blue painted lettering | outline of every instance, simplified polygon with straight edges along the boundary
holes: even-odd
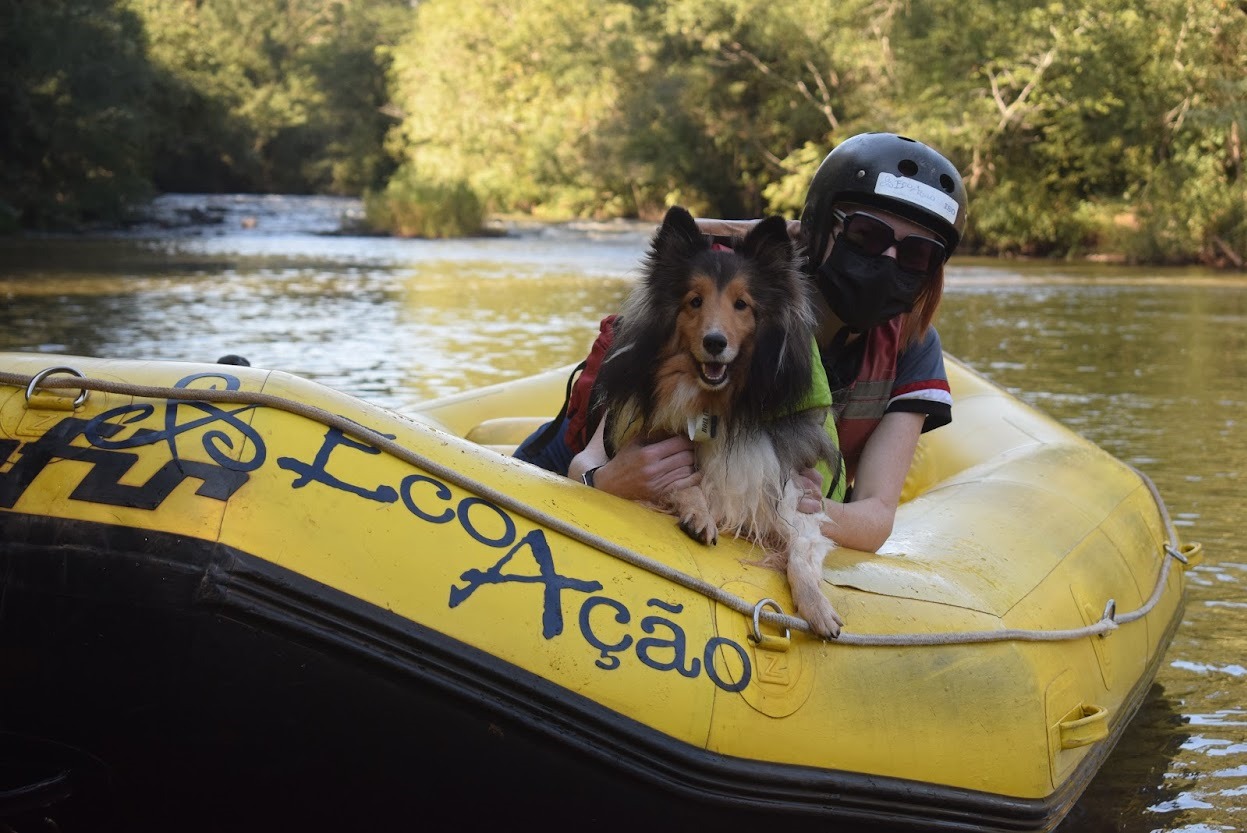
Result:
[[[590,615],[597,606],[608,606],[615,611],[614,621],[625,625],[631,621],[631,615],[623,604],[613,599],[597,596],[588,598],[581,607],[579,618],[579,624],[582,635],[588,643],[599,650],[600,658],[594,663],[599,667],[609,671],[620,667],[620,658],[614,654],[628,649],[633,641],[633,637],[625,633],[619,641],[613,644],[607,643],[598,637],[591,624]]]
[[[564,633],[563,591],[587,594],[577,613],[580,636],[597,654],[594,665],[605,671],[618,670],[631,655],[645,667],[660,672],[675,672],[688,680],[704,676],[722,691],[741,692],[754,677],[748,650],[738,642],[714,635],[698,650],[679,621],[685,606],[652,598],[645,602],[650,611],[637,621],[625,602],[598,593],[604,586],[600,581],[575,578],[559,573],[545,530],[537,527],[521,533],[513,516],[498,504],[471,493],[457,500],[449,485],[424,473],[405,475],[397,486],[351,483],[331,472],[330,468],[349,471],[352,453],[376,455],[381,451],[330,426],[311,462],[279,456],[276,465],[297,475],[290,485],[296,490],[313,483],[383,504],[401,502],[413,517],[437,525],[453,523],[488,552],[505,552],[487,569],[467,568],[449,588],[449,608],[457,608],[485,586],[540,585],[542,637],[551,639]],[[225,501],[248,481],[247,472],[262,465],[267,455],[262,437],[237,415],[254,405],[231,411],[201,402],[167,402],[163,430],[137,428],[126,438],[125,427],[147,420],[156,413],[152,404],[128,405],[110,410],[87,423],[69,418],[54,432],[23,450],[19,462],[0,475],[0,506],[11,506],[34,477],[52,460],[70,458],[95,464],[71,497],[75,499],[155,509],[186,476],[204,481],[196,493]],[[120,483],[137,456],[119,450],[166,442],[174,459],[140,487]],[[203,446],[219,467],[177,460],[177,438],[186,432],[213,425],[202,437]],[[227,456],[240,434],[254,451],[249,459],[233,461]],[[221,378],[232,391],[240,386],[236,377],[199,373],[179,381],[179,388],[206,377]],[[513,560],[524,550],[537,568],[529,573],[516,572]],[[203,416],[178,424],[179,407],[197,409]],[[0,440],[0,463],[12,455],[16,442]],[[69,445],[80,430],[94,449]]]
[[[91,420],[84,431],[84,436],[95,448],[112,450],[132,448],[166,441],[173,461],[180,461],[176,439],[181,434],[220,422],[250,441],[252,455],[250,459],[232,460],[233,436],[219,429],[205,432],[201,441],[205,450],[216,464],[231,471],[249,472],[262,465],[266,457],[266,447],[257,431],[236,415],[258,406],[246,405],[230,411],[205,402],[188,402],[168,401],[165,406],[163,431],[139,428],[129,437],[121,439],[108,439],[116,433],[115,425],[109,425],[114,419],[125,425],[147,419],[154,411],[154,405],[143,403],[118,407],[101,414]],[[237,390],[241,384],[236,377],[223,374],[206,373],[187,376],[175,384],[176,388],[187,388],[191,382],[204,378],[221,379],[228,390]],[[179,424],[177,418],[180,408],[195,408],[207,416]]]
[[[564,590],[574,590],[590,593],[603,589],[601,582],[576,579],[558,574],[555,569],[551,552],[542,530],[534,528],[489,569],[484,571],[472,569],[466,571],[459,576],[467,583],[465,587],[451,586],[449,607],[457,607],[482,586],[489,584],[524,583],[535,583],[543,585],[543,635],[547,640],[562,633],[564,624],[560,593]],[[538,566],[538,575],[524,575],[512,573],[503,573],[502,569],[520,548],[528,548]]]
[[[330,487],[355,494],[367,499],[383,503],[392,503],[397,501],[398,495],[395,489],[387,485],[381,485],[371,489],[344,481],[329,473],[327,468],[331,454],[336,449],[343,446],[369,454],[375,455],[380,453],[379,449],[353,440],[336,428],[329,428],[322,444],[311,465],[290,457],[280,457],[277,461],[278,466],[301,475],[292,484],[292,488],[301,488],[312,482],[318,482]]]
[[[452,496],[450,489],[444,484],[433,478],[423,475],[409,475],[401,481],[399,490],[404,504],[412,514],[426,521],[437,524],[449,522],[457,516],[453,509],[447,508],[439,515],[430,514],[418,507],[412,494],[412,487],[418,483],[430,484],[435,487],[434,492],[435,496],[444,502],[448,501]]]
[[[686,635],[682,628],[671,620],[656,616],[648,616],[641,620],[640,627],[646,634],[654,634],[657,628],[665,628],[671,635],[671,639],[641,638],[635,642],[635,655],[644,665],[659,671],[674,671],[689,679],[699,676],[703,666],[708,678],[722,690],[735,693],[746,689],[752,677],[751,664],[747,650],[732,640],[719,636],[710,637],[699,658],[694,657],[687,665]],[[607,642],[602,632],[605,628],[593,626],[594,613],[599,606],[613,611],[613,621],[621,626],[632,622],[632,614],[623,602],[603,596],[594,596],[584,602],[579,613],[579,627],[584,640],[600,652],[595,664],[605,670],[617,670],[622,664],[620,656],[633,645],[633,637],[625,631],[614,643]],[[738,681],[732,681],[731,675],[720,669],[720,649],[736,653],[743,670]],[[683,606],[665,603],[651,598],[649,605],[674,614],[683,613]],[[670,650],[669,658],[657,659],[654,653]]]
[[[700,673],[700,660],[696,658],[685,668],[686,650],[686,635],[680,626],[665,618],[654,616],[648,616],[641,620],[641,629],[648,634],[654,634],[657,628],[663,628],[671,634],[669,639],[661,639],[650,637],[639,639],[636,648],[636,653],[641,662],[658,670],[676,670],[685,677],[694,678]],[[682,612],[683,605],[668,605],[656,599],[650,599],[648,605],[676,614]],[[656,652],[665,653],[668,649],[671,653],[669,659],[664,662],[653,657]]]
[[[736,693],[744,690],[748,685],[752,677],[751,666],[748,654],[742,646],[724,637],[716,636],[708,640],[704,653],[704,663],[707,675],[720,688],[726,691]],[[724,678],[721,674],[715,659],[719,647],[735,652],[740,659],[743,669],[740,680],[736,682]]]
[[[467,497],[459,503],[457,514],[462,528],[478,542],[497,548],[507,546],[515,539],[516,529],[514,521],[497,506],[482,498],[476,497]],[[490,539],[481,534],[469,518],[471,507],[480,506],[488,507],[503,522],[503,535],[497,539]]]

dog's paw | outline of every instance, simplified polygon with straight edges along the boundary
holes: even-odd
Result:
[[[676,491],[671,497],[672,505],[679,520],[679,528],[692,538],[704,544],[717,544],[717,525],[704,493],[697,485]]]
[[[679,526],[689,537],[704,544],[717,545],[717,527],[713,520],[696,513],[691,513],[680,519]]]
[[[807,587],[794,587],[794,600],[798,615],[805,619],[817,635],[825,639],[838,637],[845,622],[819,588]]]
[[[838,637],[845,622],[824,597],[822,603],[814,610],[803,610],[798,607],[798,612],[810,625],[812,630],[824,639],[832,639]]]

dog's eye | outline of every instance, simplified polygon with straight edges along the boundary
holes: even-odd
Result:
[[[742,299],[737,299],[734,304],[735,309],[739,311],[742,310],[748,309],[749,307],[748,303]]]
[[[689,300],[689,307],[696,309],[701,307],[703,302],[701,297],[695,296]]]

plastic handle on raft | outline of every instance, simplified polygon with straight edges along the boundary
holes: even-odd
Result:
[[[1201,543],[1196,542],[1184,544],[1178,549],[1182,557],[1183,570],[1188,570],[1202,562],[1203,558],[1203,547]]]
[[[1104,739],[1108,736],[1107,709],[1094,705],[1081,705],[1069,713],[1059,725],[1062,749],[1069,749],[1086,746]]]

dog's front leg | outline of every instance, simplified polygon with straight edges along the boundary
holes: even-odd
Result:
[[[802,513],[795,508],[801,495],[795,484],[789,480],[781,506],[781,512],[789,522],[794,531],[788,546],[786,572],[790,589],[798,614],[809,623],[813,631],[824,638],[836,638],[845,622],[827,598],[823,590],[823,567],[826,557],[834,546],[821,532],[822,523],[831,521],[823,511],[815,514]]]
[[[813,527],[813,536],[808,528],[804,528],[793,538],[787,564],[787,576],[797,613],[808,622],[816,633],[824,638],[837,637],[845,623],[823,592],[823,565],[832,545],[820,532],[818,520],[826,517],[821,514],[807,516],[812,520],[802,523],[802,527]]]
[[[679,521],[680,528],[693,539],[705,544],[717,544],[717,526],[704,491],[698,486],[692,486],[676,490],[669,496],[672,507]]]

